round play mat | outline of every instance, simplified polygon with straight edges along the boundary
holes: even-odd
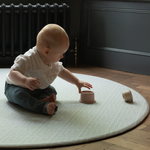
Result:
[[[143,121],[149,112],[149,106],[147,102],[144,97],[134,90],[128,87],[118,83],[103,78],[91,76],[87,75],[75,74],[79,79],[86,81],[92,84],[96,103],[90,104],[79,103],[80,95],[76,86],[58,78],[52,84],[56,89],[58,93],[57,99],[58,110],[54,116],[41,115],[30,112],[22,108],[7,101],[7,100],[3,93],[4,91],[5,77],[9,70],[7,69],[0,69],[0,148],[31,148],[52,147],[63,146],[82,143],[89,142],[106,138],[116,135],[120,134],[133,128]],[[121,93],[129,89],[132,93],[133,99],[133,103],[125,102]],[[84,88],[81,90],[85,90]]]

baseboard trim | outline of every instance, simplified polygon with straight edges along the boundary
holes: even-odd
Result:
[[[123,53],[137,55],[150,57],[150,53],[137,51],[122,49],[108,47],[96,48],[95,46],[94,48],[90,48],[90,49],[101,50],[115,52]]]

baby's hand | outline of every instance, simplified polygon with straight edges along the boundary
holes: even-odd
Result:
[[[25,82],[25,87],[33,91],[34,90],[38,87],[38,84],[40,84],[39,79],[37,78],[28,77]]]
[[[77,84],[76,85],[78,88],[80,94],[81,92],[81,88],[83,87],[87,87],[85,88],[91,89],[92,87],[93,86],[89,83],[79,80]]]

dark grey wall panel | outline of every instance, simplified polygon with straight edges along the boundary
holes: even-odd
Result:
[[[97,65],[101,67],[108,68],[125,71],[130,72],[132,72],[140,74],[150,75],[150,68],[149,70],[150,62],[150,58],[148,57],[144,57],[140,55],[137,55],[125,53],[116,52],[103,50],[99,51],[92,49],[89,50],[85,52],[87,53],[84,56],[84,61],[88,63],[88,64]]]
[[[139,3],[130,2],[108,1],[95,1],[89,0],[87,1],[83,0],[82,5],[81,28],[81,36],[80,53],[80,57],[82,62],[87,63],[98,65],[102,67],[112,68],[114,69],[137,73],[143,74],[150,75],[149,67],[150,61],[150,3],[141,2]]]
[[[148,50],[147,47],[150,47],[150,40],[149,42],[150,36],[150,31],[149,29],[150,25],[150,21],[148,21],[150,18],[150,11],[144,11],[136,10],[136,11],[120,9],[100,9],[92,7],[93,8],[89,9],[88,16],[88,37],[89,41],[88,42],[88,46],[95,48],[107,47],[111,47],[116,48],[135,51],[140,51],[149,52],[149,48]],[[95,28],[96,25],[99,28]]]

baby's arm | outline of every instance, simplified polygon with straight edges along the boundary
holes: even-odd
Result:
[[[80,80],[75,76],[68,70],[67,69],[63,69],[59,74],[58,76],[63,79],[71,83],[76,85],[78,88],[80,94],[81,92],[81,88],[84,87],[88,88],[88,89],[92,88],[92,85],[91,84]]]
[[[11,69],[9,75],[11,79],[15,84],[20,86],[25,87],[31,90],[35,90],[37,87],[39,83],[40,85],[39,79],[35,78],[29,77],[24,76],[23,74],[18,71],[14,69]]]

